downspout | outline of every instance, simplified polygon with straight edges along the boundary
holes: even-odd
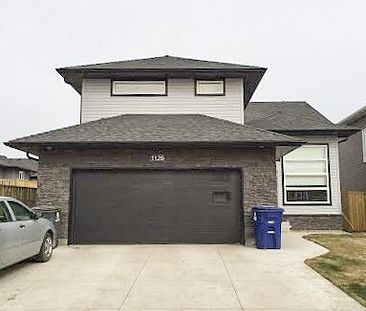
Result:
[[[245,122],[245,111],[246,105],[245,101],[246,89],[247,80],[246,82],[246,76],[244,76],[243,79],[243,85],[242,83],[243,91],[243,98],[242,115],[242,123],[244,126]]]

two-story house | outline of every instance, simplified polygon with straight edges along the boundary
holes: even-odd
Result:
[[[105,243],[229,243],[244,242],[252,237],[251,207],[259,203],[277,204],[285,209],[285,216],[294,228],[341,228],[341,214],[338,153],[338,141],[355,132],[349,127],[335,125],[305,102],[290,102],[250,103],[251,98],[265,72],[266,68],[165,56],[153,58],[62,68],[56,70],[81,96],[80,124],[52,131],[12,140],[7,145],[39,156],[39,203],[62,206],[62,237],[72,244]]]

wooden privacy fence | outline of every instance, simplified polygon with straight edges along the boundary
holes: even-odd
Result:
[[[0,196],[5,196],[12,197],[19,200],[23,202],[27,205],[31,207],[35,206],[36,202],[37,181],[31,180],[26,180],[4,179],[0,179]]]
[[[345,230],[355,232],[366,232],[366,192],[360,192],[348,191],[343,193],[342,194],[343,218],[343,226]]]

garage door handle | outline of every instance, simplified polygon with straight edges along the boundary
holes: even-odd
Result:
[[[26,226],[23,224],[22,224],[18,227],[23,228]]]

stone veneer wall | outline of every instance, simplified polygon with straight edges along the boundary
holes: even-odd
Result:
[[[334,215],[328,214],[330,215],[284,215],[283,219],[289,221],[290,225],[291,225],[292,229],[303,230],[342,230],[342,215]]]
[[[38,203],[56,205],[62,208],[59,237],[66,240],[68,233],[68,218],[70,201],[70,187],[71,169],[76,168],[182,168],[238,168],[242,170],[244,228],[246,241],[251,240],[253,235],[253,225],[251,219],[251,207],[258,203],[268,203],[275,204],[277,199],[277,186],[274,153],[273,149],[207,149],[173,148],[159,149],[159,153],[164,154],[166,159],[164,162],[150,163],[150,156],[154,154],[154,150],[128,149],[88,149],[64,149],[49,151],[43,151],[40,155],[38,178]]]

